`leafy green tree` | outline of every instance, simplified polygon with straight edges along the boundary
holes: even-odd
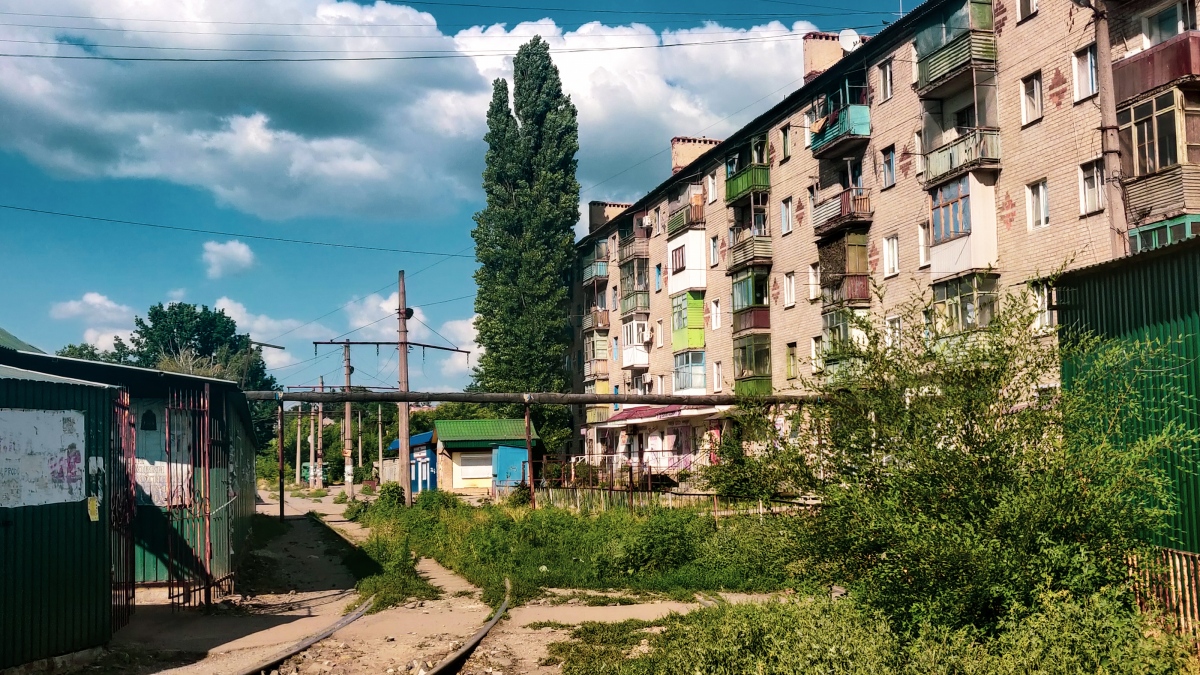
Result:
[[[492,419],[497,417],[496,411],[482,404],[448,402],[429,408],[414,410],[410,415],[410,432],[414,435],[431,431],[434,427],[434,420],[459,420]]]
[[[488,205],[474,216],[477,226],[472,232],[480,265],[475,275],[478,343],[486,349],[474,374],[476,388],[485,392],[565,391],[570,384],[565,364],[569,349],[568,281],[573,257],[574,225],[578,218],[580,187],[576,179],[578,140],[577,111],[563,90],[559,72],[551,60],[548,43],[537,37],[521,47],[514,59],[513,94],[510,106],[508,83],[500,78],[493,83],[493,96],[487,115],[486,153],[483,185]],[[537,426],[548,442],[561,443],[569,433],[569,412],[563,407],[539,407],[534,412]],[[502,410],[505,416],[521,416],[519,405]]]

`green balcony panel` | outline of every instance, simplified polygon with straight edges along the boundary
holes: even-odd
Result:
[[[812,134],[811,147],[814,155],[819,155],[823,149],[836,145],[838,141],[853,139],[864,139],[869,137],[871,132],[870,110],[868,105],[852,104],[844,107],[828,118],[825,124],[819,131]]]
[[[764,396],[773,393],[772,381],[770,377],[765,376],[763,377],[751,377],[735,380],[734,385],[734,394],[740,396]]]
[[[697,291],[690,291],[682,296],[678,296],[672,300],[672,351],[679,351],[697,349],[703,349],[705,345],[704,330],[704,293]],[[682,309],[682,316],[684,320],[680,326],[676,318],[677,309]]]
[[[989,31],[972,30],[964,32],[937,50],[918,60],[918,90],[923,90],[947,75],[969,64],[994,64],[996,60],[996,46],[994,34]]]
[[[759,192],[770,191],[770,176],[769,166],[764,164],[750,164],[726,179],[726,202],[731,203],[753,192]]]

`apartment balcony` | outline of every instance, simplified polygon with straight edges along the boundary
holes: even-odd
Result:
[[[638,236],[637,234],[620,239],[618,256],[620,265],[636,258],[648,258],[648,237]]]
[[[734,380],[734,394],[740,396],[763,396],[773,394],[772,379],[768,376],[753,376],[751,377],[739,378]]]
[[[873,209],[871,201],[870,191],[864,188],[849,188],[817,204],[813,209],[814,233],[818,236],[823,236],[832,232],[845,225],[869,224],[873,217]]]
[[[622,369],[629,370],[644,370],[649,368],[649,353],[645,344],[636,344],[634,345],[625,345],[621,347]]]
[[[772,256],[772,241],[769,236],[757,235],[749,235],[742,238],[730,248],[730,256],[729,271],[733,272],[740,268],[755,264],[771,264]]]
[[[836,158],[859,149],[869,141],[871,131],[870,112],[869,105],[853,104],[842,108],[824,119],[824,124],[819,130],[812,133],[811,146],[814,157],[821,158]],[[819,124],[821,119],[813,124]]]
[[[828,306],[869,302],[871,298],[871,291],[870,276],[865,274],[847,274],[841,276],[840,280],[829,286],[822,286],[822,306]]]
[[[582,330],[586,331],[595,330],[606,330],[610,328],[610,318],[608,310],[593,310],[582,317]]]
[[[764,164],[749,164],[728,178],[725,185],[725,200],[727,204],[731,204],[754,192],[765,192],[770,190],[770,175],[769,166]]]
[[[608,263],[605,261],[595,261],[585,266],[583,270],[582,279],[583,283],[588,283],[594,280],[608,279]]]
[[[771,327],[769,307],[753,307],[734,312],[732,330],[734,334],[744,331],[758,329],[768,329]]]
[[[998,129],[990,128],[975,128],[934,150],[926,154],[924,182],[929,186],[957,176],[969,170],[986,167],[999,168],[1001,158],[1000,133]]]
[[[958,77],[975,67],[995,69],[997,54],[995,36],[991,30],[968,30],[940,48],[917,60],[918,73],[917,94],[923,98],[942,98],[939,91],[943,86],[953,84]]]
[[[583,374],[584,380],[603,379],[607,379],[609,375],[609,361],[606,359],[593,359],[584,362]]]
[[[1145,93],[1187,77],[1200,75],[1200,31],[1187,31],[1157,45],[1116,62],[1112,65],[1115,94],[1115,98],[1118,104],[1129,101]]]
[[[1128,208],[1132,220],[1145,225],[1187,214],[1200,213],[1200,164],[1179,164],[1147,175],[1130,178],[1123,181]]]
[[[674,236],[676,233],[693,228],[698,228],[703,229],[705,225],[705,213],[703,205],[695,204],[687,204],[671,214],[668,221],[668,237]]]
[[[588,424],[597,424],[602,423],[608,420],[612,412],[612,406],[607,404],[588,406],[586,409],[586,420]]]
[[[623,294],[620,301],[621,309],[621,314],[623,317],[632,313],[645,312],[649,312],[649,302],[650,294],[648,290],[638,290]]]

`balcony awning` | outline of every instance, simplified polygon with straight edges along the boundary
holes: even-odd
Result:
[[[708,418],[719,414],[733,406],[697,406],[677,404],[663,406],[641,406],[624,409],[609,417],[605,422],[593,425],[596,428],[620,428],[634,424],[658,422],[664,420],[681,418],[692,419],[700,417]]]

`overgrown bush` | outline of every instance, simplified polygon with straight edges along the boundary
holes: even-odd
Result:
[[[371,484],[364,483],[360,489],[360,493],[364,495],[374,495],[375,491]]]
[[[334,504],[345,504],[349,501],[349,497],[348,492],[344,490],[336,495],[333,500],[332,500]]]
[[[513,488],[511,492],[507,495],[506,504],[513,507],[523,507],[531,505],[532,501],[532,492],[530,486],[525,483],[521,483]]]
[[[356,499],[353,499],[348,502],[342,516],[347,520],[352,521],[358,521],[367,510],[367,503]]]
[[[375,503],[382,509],[391,509],[403,506],[405,501],[404,490],[400,484],[395,482],[387,482],[382,485]]]

